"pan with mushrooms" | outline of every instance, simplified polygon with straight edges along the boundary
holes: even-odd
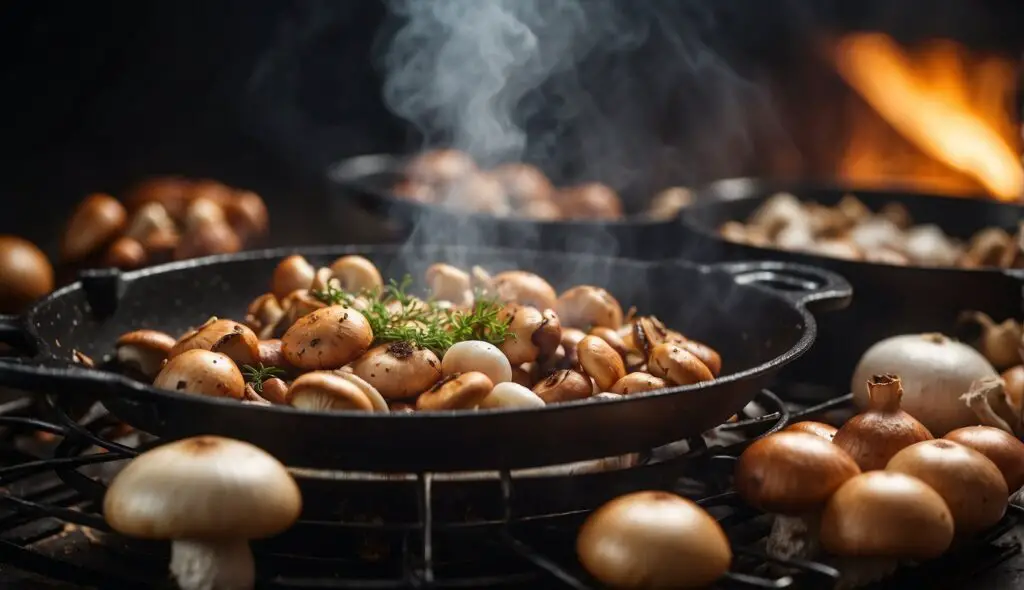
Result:
[[[698,261],[769,259],[810,264],[837,272],[849,280],[858,296],[848,309],[823,319],[822,338],[810,355],[787,374],[788,379],[843,388],[857,358],[874,343],[894,335],[937,332],[949,333],[961,328],[968,318],[993,338],[1002,321],[1024,319],[1020,302],[1024,271],[1018,259],[1021,207],[988,199],[968,199],[899,192],[848,191],[840,187],[781,186],[755,180],[737,179],[716,183],[698,191],[698,203],[680,213],[687,253]],[[961,317],[968,310],[976,313],[970,318]],[[816,240],[818,235],[829,235],[826,241]]]
[[[371,215],[396,242],[411,238],[426,244],[446,244],[464,246],[526,247],[544,251],[602,253],[640,259],[659,259],[680,255],[677,220],[679,210],[691,204],[693,197],[689,190],[678,187],[667,188],[650,199],[638,199],[627,192],[621,194],[602,183],[586,181],[558,187],[537,167],[523,163],[507,163],[485,170],[464,152],[438,148],[407,158],[385,155],[364,155],[338,163],[329,173],[340,217],[347,214],[341,204],[352,204]]]
[[[0,360],[0,384],[102,397],[114,413],[137,428],[164,437],[215,434],[250,442],[297,466],[334,466],[371,471],[463,470],[530,467],[625,455],[700,433],[735,414],[783,366],[804,352],[813,340],[815,322],[807,307],[819,310],[845,305],[851,295],[841,278],[815,269],[763,263],[716,268],[681,262],[649,263],[589,256],[486,249],[422,248],[410,260],[407,248],[334,248],[249,253],[134,273],[93,271],[79,284],[60,290],[21,318],[5,318],[4,336],[30,339],[37,356]],[[770,285],[794,277],[816,276],[816,284],[803,291],[775,291]],[[95,369],[70,362],[76,349],[100,363]],[[433,297],[433,291],[461,301]]]

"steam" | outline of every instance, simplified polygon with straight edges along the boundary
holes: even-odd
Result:
[[[772,120],[766,95],[757,84],[736,73],[705,41],[720,35],[716,20],[702,2],[640,2],[609,0],[389,0],[393,21],[380,46],[385,77],[383,96],[390,109],[415,127],[422,137],[422,146],[449,146],[468,152],[484,166],[516,160],[540,164],[556,180],[565,182],[602,181],[617,189],[650,189],[655,176],[671,176],[677,183],[694,179],[700,168],[725,171],[743,161],[751,146],[752,119]],[[686,140],[672,146],[671,135],[685,134]]]

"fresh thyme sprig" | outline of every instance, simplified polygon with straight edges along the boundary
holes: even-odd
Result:
[[[284,370],[272,366],[268,367],[259,362],[258,367],[247,365],[242,365],[242,372],[246,380],[257,393],[262,393],[264,381],[284,374]]]
[[[454,310],[443,307],[434,301],[420,299],[409,293],[413,278],[407,275],[399,282],[392,280],[382,289],[364,293],[364,305],[358,306],[370,325],[376,344],[400,341],[406,341],[416,346],[430,350],[440,356],[455,343],[467,340],[482,340],[497,345],[502,343],[510,334],[509,321],[499,317],[503,306],[499,301],[489,298],[479,291],[475,293],[474,304],[470,310]],[[344,305],[355,306],[356,296],[329,284],[325,290],[312,291],[313,296],[329,305]]]

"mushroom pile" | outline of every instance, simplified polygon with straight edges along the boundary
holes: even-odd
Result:
[[[668,387],[712,380],[721,372],[722,359],[714,349],[666,327],[657,317],[624,313],[620,304],[608,291],[593,285],[577,285],[559,294],[543,277],[525,271],[505,271],[492,276],[477,266],[469,272],[447,264],[432,264],[424,274],[429,296],[423,299],[408,292],[412,279],[386,284],[370,259],[345,255],[319,270],[296,254],[280,261],[274,271],[270,291],[253,299],[242,322],[214,317],[178,338],[150,329],[125,334],[117,341],[116,362],[120,370],[165,389],[261,404],[282,404],[313,411],[350,410],[373,412],[526,408],[584,399],[613,399]]]
[[[765,550],[777,559],[830,557],[843,573],[842,587],[856,587],[892,573],[901,560],[915,561],[935,558],[946,552],[956,537],[974,536],[999,523],[1008,507],[1010,492],[1024,485],[1024,443],[1004,431],[983,425],[954,430],[938,440],[917,420],[899,408],[903,392],[900,378],[894,375],[874,375],[868,381],[871,402],[867,411],[852,418],[839,428],[815,422],[801,422],[754,442],[740,457],[734,475],[735,490],[749,505],[776,516]]]
[[[765,201],[745,222],[728,221],[719,228],[719,234],[728,241],[759,247],[768,247],[836,258],[902,266],[958,267],[964,268],[1000,267],[1007,268],[1024,266],[1024,224],[1013,236],[1002,228],[990,227],[978,231],[965,243],[948,235],[938,226],[931,224],[915,225],[907,209],[897,202],[889,203],[875,213],[853,195],[845,195],[833,208],[813,202],[802,202],[790,193],[777,193]]]
[[[493,215],[499,217],[518,216],[542,221],[565,220],[617,220],[624,216],[622,202],[615,190],[601,183],[593,182],[557,188],[539,168],[525,163],[506,163],[489,170],[481,170],[470,155],[454,149],[438,149],[424,152],[412,158],[404,169],[404,178],[391,189],[396,196],[420,203],[445,206],[467,212]],[[671,219],[679,210],[692,202],[692,194],[686,188],[674,187],[661,192],[652,200],[647,215],[656,219]]]
[[[268,226],[268,214],[263,200],[254,193],[229,187],[213,180],[190,180],[174,177],[148,179],[134,188],[123,203],[110,195],[99,193],[87,196],[76,208],[66,226],[60,246],[60,262],[70,265],[97,264],[128,270],[151,264],[215,254],[234,253],[266,233]]]

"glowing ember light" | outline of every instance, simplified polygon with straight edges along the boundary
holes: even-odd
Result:
[[[909,56],[885,34],[865,33],[843,37],[835,47],[835,65],[840,75],[892,128],[930,157],[972,178],[994,196],[1007,201],[1020,199],[1024,194],[1024,167],[1009,138],[1016,134],[1009,113],[1013,98],[1014,64],[1002,57],[971,58],[956,44],[946,41],[932,42]],[[878,172],[868,158],[861,157],[871,144],[862,137],[859,143],[854,140],[841,174],[851,180],[863,180]]]

